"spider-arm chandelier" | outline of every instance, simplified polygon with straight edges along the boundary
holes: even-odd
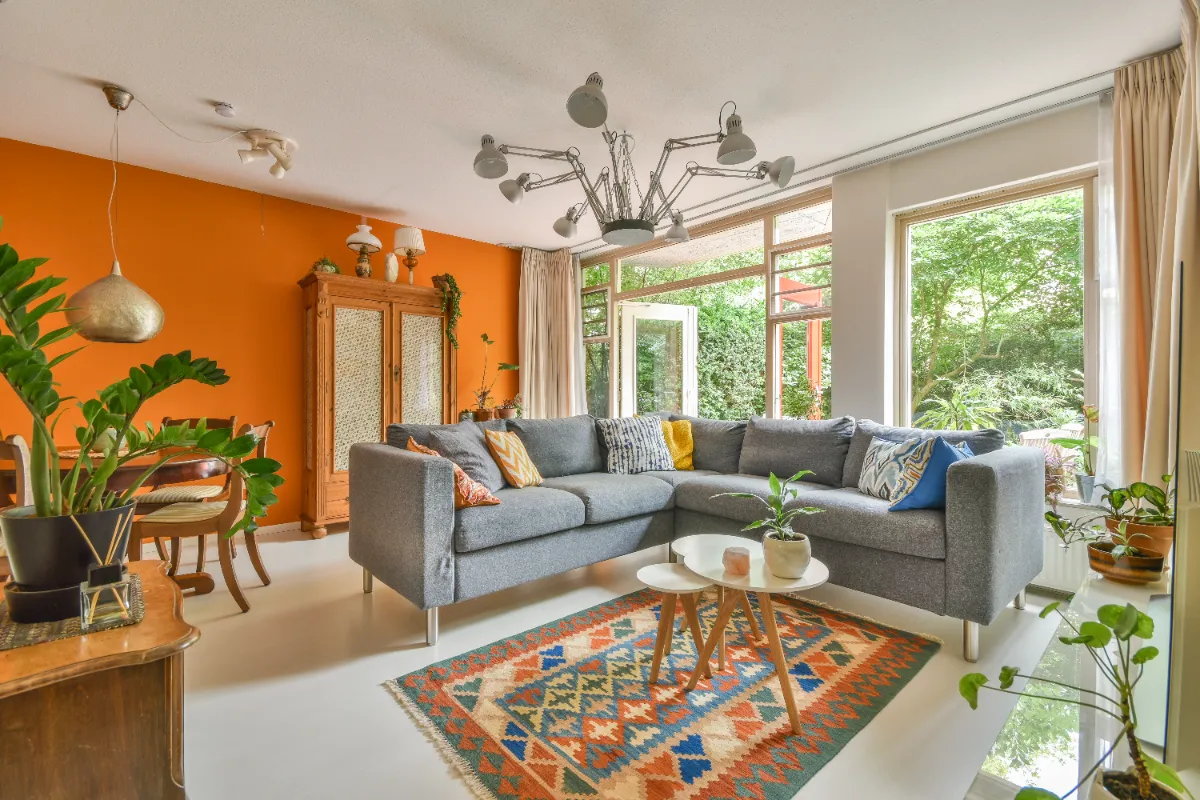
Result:
[[[528,171],[500,183],[500,191],[511,203],[519,204],[525,192],[578,180],[586,197],[584,202],[574,205],[554,225],[554,230],[566,239],[576,235],[576,223],[589,207],[598,220],[605,243],[624,246],[643,243],[653,238],[656,226],[669,215],[673,223],[664,238],[672,242],[686,241],[689,233],[683,224],[683,214],[674,208],[685,188],[695,176],[770,180],[781,189],[789,184],[794,170],[794,159],[788,155],[771,162],[763,161],[748,169],[733,169],[728,166],[751,160],[757,155],[753,141],[742,130],[742,121],[732,101],[724,104],[718,114],[717,132],[667,140],[644,193],[639,184],[631,157],[635,143],[630,133],[610,131],[605,123],[607,116],[607,101],[602,92],[603,81],[598,73],[592,73],[585,84],[577,88],[567,100],[567,113],[584,128],[603,128],[602,135],[608,149],[612,168],[605,166],[594,181],[590,179],[576,149],[554,150],[496,143],[492,136],[484,135],[473,165],[477,175],[490,180],[502,177],[508,172],[507,155],[566,162],[571,170],[548,178]],[[670,156],[675,150],[718,144],[717,160],[721,167],[709,167],[691,161],[669,191],[664,189],[663,177]],[[733,111],[724,118],[724,108],[733,104]]]

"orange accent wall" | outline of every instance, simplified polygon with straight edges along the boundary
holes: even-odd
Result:
[[[181,384],[146,404],[144,419],[156,423],[164,416],[238,416],[240,422],[277,421],[270,442],[271,455],[283,464],[284,485],[265,525],[299,520],[303,431],[301,290],[296,284],[317,258],[326,254],[351,276],[356,256],[343,244],[359,220],[352,214],[123,164],[120,171],[118,247],[123,273],[161,303],[166,316],[162,332],[152,341],[138,345],[92,344],[55,370],[63,394],[88,398],[139,362],[151,363],[159,354],[186,349],[217,361],[231,377],[221,388]],[[69,278],[62,288],[68,295],[110,271],[111,261],[106,211],[112,168],[105,160],[0,138],[0,215],[4,220],[0,242],[9,242],[23,258],[49,257],[39,272]],[[427,255],[420,258],[415,282],[431,287],[431,275],[451,272],[464,293],[459,331],[458,408],[471,408],[483,361],[482,332],[493,338],[490,361],[518,362],[517,322],[520,255],[518,251],[425,230]],[[30,436],[29,420],[10,388],[0,383],[0,431]],[[504,373],[495,384],[501,400],[518,392],[517,373]],[[397,224],[371,220],[375,233],[387,248]],[[74,442],[71,415],[57,429],[58,442]],[[373,256],[374,280],[383,279],[383,253]],[[53,349],[78,346],[77,338]]]

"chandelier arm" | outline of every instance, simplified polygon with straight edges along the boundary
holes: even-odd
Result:
[[[668,195],[664,197],[657,212],[650,220],[657,225],[668,214],[683,191],[693,178],[697,176],[751,179],[763,179],[767,174],[768,162],[762,162],[753,168],[746,170],[703,166],[692,162]]]
[[[604,220],[604,215],[600,200],[592,183],[588,180],[585,167],[576,154],[567,150],[565,157],[572,167],[575,174],[583,187],[587,203],[592,209],[598,220]]]
[[[654,212],[651,202],[661,186],[661,180],[671,153],[677,150],[720,143],[725,138],[724,133],[718,132],[668,139],[664,144],[660,159],[652,176],[640,218],[655,220],[662,218],[662,214]]]
[[[549,160],[570,161],[568,151],[546,149],[515,145],[501,144],[497,149],[503,154],[529,157]]]
[[[597,187],[603,187],[605,200],[605,206],[607,214],[606,219],[612,220],[614,214],[613,205],[612,189],[610,179],[610,174],[607,168],[602,170],[599,178],[596,184]]]
[[[548,178],[541,178],[540,180],[529,182],[524,187],[526,191],[531,191],[537,189],[544,188],[576,180],[580,177],[573,169],[572,171]]]
[[[682,192],[701,167],[692,161],[687,167],[661,205],[658,212],[652,221],[656,225],[660,222],[670,208],[675,204]]]

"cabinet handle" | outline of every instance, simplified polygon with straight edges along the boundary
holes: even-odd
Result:
[[[400,365],[393,365],[393,380],[398,382],[400,378]]]

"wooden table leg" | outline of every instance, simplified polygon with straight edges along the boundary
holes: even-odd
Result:
[[[649,681],[653,684],[657,682],[661,663],[665,653],[670,651],[674,626],[674,621],[676,601],[676,594],[663,594],[658,629],[656,637],[655,649]]]
[[[760,639],[762,635],[753,614],[751,605],[749,602],[748,596],[744,591],[739,593],[741,596],[741,607],[748,621],[751,635],[755,639]]]
[[[203,572],[197,572],[195,573],[177,574],[171,578],[180,586],[182,591],[193,590],[196,595],[201,595],[211,593],[215,587],[215,582],[210,574]]]
[[[707,662],[698,660],[704,643],[703,630],[699,622],[697,603],[697,595],[686,594],[681,596],[685,619],[693,632],[692,636],[697,656],[697,669],[703,669],[705,678],[711,678],[711,671]]]
[[[759,591],[757,595],[767,637],[793,732],[797,735],[801,733],[797,710],[784,655],[776,623],[774,610],[769,593]]]
[[[698,666],[707,664],[719,642],[722,638],[722,634],[737,604],[737,594],[732,592],[725,595],[718,612],[716,620],[700,654]],[[686,691],[690,691],[695,688],[701,675],[701,669],[697,668],[693,673],[686,687]]]
[[[718,661],[718,671],[725,671],[726,667],[726,651],[725,630],[728,620],[714,628],[714,632],[718,637],[717,643]],[[726,595],[725,587],[717,586],[719,608],[723,607]],[[731,591],[730,596],[734,596],[738,593]]]

